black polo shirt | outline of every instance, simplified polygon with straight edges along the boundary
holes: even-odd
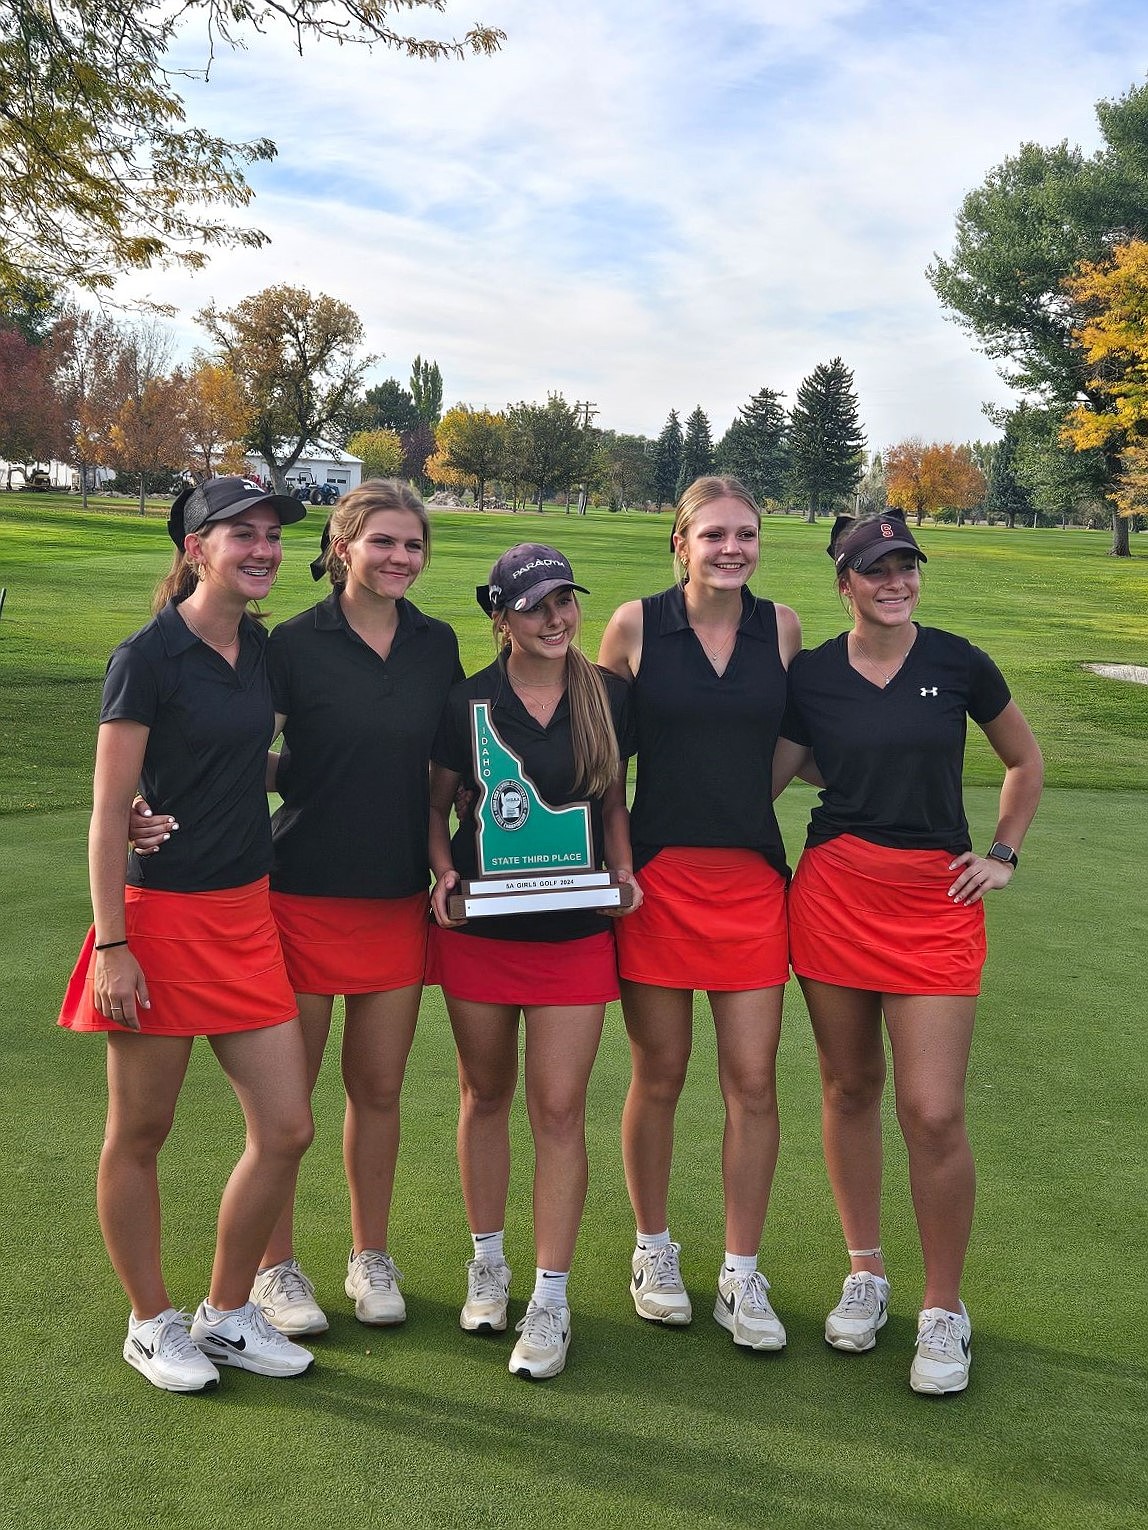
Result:
[[[287,717],[276,787],[284,801],[273,817],[274,858],[271,884],[276,891],[312,896],[394,898],[411,896],[428,886],[429,763],[431,746],[451,686],[463,677],[456,636],[446,623],[427,617],[407,599],[397,602],[398,623],[389,655],[385,661],[359,637],[345,618],[336,590],[325,601],[274,628],[267,648],[275,710]]]
[[[565,691],[547,727],[531,717],[506,677],[503,655],[491,665],[453,688],[432,753],[435,762],[460,775],[469,791],[477,792],[470,728],[470,701],[485,700],[492,702],[491,719],[500,738],[519,758],[543,800],[553,808],[584,800],[590,803],[594,863],[601,867],[604,855],[601,798],[588,798],[573,788],[574,767],[569,700]],[[466,933],[486,938],[531,941],[567,941],[599,933],[612,927],[610,917],[583,909],[535,914],[475,918],[466,924]],[[629,686],[616,675],[599,669],[606,685],[614,726],[623,758],[632,751]],[[452,863],[462,878],[470,879],[478,876],[475,818],[467,813],[451,840]]]
[[[149,727],[139,790],[156,813],[173,815],[182,827],[165,845],[161,856],[129,855],[126,881],[133,886],[192,893],[245,885],[267,875],[272,857],[265,786],[266,753],[274,735],[274,712],[265,661],[267,638],[261,626],[246,615],[240,620],[240,648],[236,669],[195,636],[170,601],[149,623],[118,646],[109,660],[103,690],[100,721],[131,720]]]
[[[753,849],[761,853],[783,876],[788,874],[782,840],[772,804],[772,760],[786,701],[786,672],[780,656],[775,605],[742,589],[742,618],[725,672],[718,676],[689,623],[682,590],[678,586],[643,600],[643,647],[633,693],[637,750],[637,781],[630,823],[636,866],[642,866],[667,845]]]
[[[942,630],[922,627],[904,665],[884,689],[869,682],[849,664],[846,633],[797,656],[790,667],[790,702],[782,728],[784,736],[810,748],[826,786],[811,817],[806,846],[815,846],[843,833],[877,844],[900,849],[939,849],[956,854],[972,848],[961,791],[968,716],[982,727],[997,717],[1011,700],[1008,685],[989,656],[963,638]]]

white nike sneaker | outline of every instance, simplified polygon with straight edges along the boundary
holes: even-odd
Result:
[[[532,1298],[528,1304],[526,1315],[515,1328],[521,1335],[514,1348],[509,1364],[509,1372],[527,1379],[546,1379],[559,1374],[565,1366],[571,1333],[571,1315],[567,1305],[548,1305],[537,1302]]]
[[[206,1302],[200,1304],[191,1326],[191,1340],[217,1365],[225,1365],[272,1377],[288,1377],[302,1374],[313,1364],[313,1357],[309,1350],[295,1344],[270,1323],[258,1307],[250,1301],[235,1312],[208,1314]]]
[[[192,1341],[188,1332],[190,1317],[186,1312],[170,1308],[153,1318],[139,1322],[131,1315],[123,1351],[124,1359],[156,1387],[173,1392],[196,1393],[218,1386],[220,1378],[216,1367]]]
[[[940,1308],[925,1309],[919,1314],[916,1355],[910,1371],[910,1386],[919,1394],[942,1395],[963,1391],[968,1384],[971,1361],[971,1325],[967,1311],[962,1302],[959,1314]]]
[[[321,1334],[329,1328],[327,1317],[314,1299],[314,1286],[294,1258],[259,1271],[251,1289],[251,1300],[262,1309],[270,1322],[283,1333],[290,1335]]]
[[[841,1300],[826,1318],[825,1339],[830,1345],[843,1351],[866,1352],[875,1346],[877,1333],[887,1322],[889,1281],[866,1270],[849,1274],[844,1283]]]
[[[491,1261],[477,1256],[467,1264],[468,1294],[460,1315],[460,1325],[465,1331],[483,1333],[503,1332],[507,1325],[508,1296],[511,1279],[511,1269],[504,1260]]]
[[[719,1274],[718,1289],[714,1312],[715,1320],[732,1334],[734,1344],[758,1351],[780,1351],[786,1345],[786,1334],[782,1323],[768,1300],[769,1283],[759,1271],[747,1276],[726,1273],[724,1267]]]
[[[360,1322],[373,1326],[390,1326],[402,1323],[406,1317],[405,1301],[397,1287],[403,1276],[385,1250],[366,1249],[349,1256],[345,1288],[346,1294],[355,1301],[355,1314]]]
[[[681,1276],[680,1260],[681,1245],[672,1241],[668,1246],[647,1250],[637,1247],[632,1257],[632,1276],[630,1291],[638,1315],[647,1320],[675,1326],[689,1324],[692,1319],[692,1306]]]

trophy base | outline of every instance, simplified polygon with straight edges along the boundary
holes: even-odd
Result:
[[[453,920],[577,909],[601,910],[628,909],[633,903],[633,886],[629,883],[623,883],[611,872],[559,872],[483,878],[463,882],[461,891],[451,894],[447,899],[448,914]]]

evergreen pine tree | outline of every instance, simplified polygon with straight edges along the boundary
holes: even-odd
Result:
[[[800,385],[790,419],[791,472],[794,488],[807,510],[808,521],[814,522],[818,513],[840,502],[853,491],[863,471],[863,452],[866,442],[858,417],[859,405],[853,386],[853,374],[839,356],[828,364],[820,363]]]
[[[672,409],[655,445],[653,468],[653,487],[655,500],[659,506],[673,503],[676,497],[678,480],[680,475],[683,449],[683,434],[677,411]]]
[[[711,427],[707,416],[699,404],[687,419],[675,496],[680,497],[685,488],[696,479],[714,472],[714,454]]]
[[[789,447],[787,421],[781,401],[785,395],[764,387],[742,407],[716,448],[715,455],[718,470],[738,478],[759,502],[782,500],[787,486],[789,470]]]

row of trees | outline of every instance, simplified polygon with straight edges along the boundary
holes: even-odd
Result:
[[[0,310],[0,457],[17,466],[59,458],[76,467],[86,494],[91,466],[98,465],[137,475],[142,505],[146,487],[182,471],[207,476],[221,469],[242,472],[246,453],[263,456],[279,489],[310,441],[327,440],[367,457],[369,471],[421,476],[441,412],[443,377],[436,361],[415,357],[409,392],[393,379],[362,393],[363,375],[374,358],[361,354],[362,326],[352,308],[329,297],[286,286],[271,287],[224,312],[210,306],[198,315],[215,348],[196,354],[190,367],[171,367],[172,337],[158,319],[132,323],[69,305],[57,306],[47,288],[38,284]]]
[[[635,504],[673,504],[685,485],[705,473],[722,472],[737,475],[766,505],[797,504],[811,517],[851,499],[864,472],[864,442],[852,374],[839,357],[815,368],[798,390],[793,410],[784,410],[782,393],[763,387],[739,411],[724,435],[715,443],[710,419],[700,405],[683,421],[674,408],[657,439],[590,427],[590,407],[552,394],[545,406],[521,403],[500,414],[461,406],[448,412],[437,435],[438,449],[425,467],[433,482],[454,487],[474,486],[480,505],[490,481],[508,481],[514,499],[519,485],[528,485],[539,505],[544,494],[578,486],[580,507],[594,491],[616,510]]]
[[[363,390],[364,375],[373,358],[362,353],[363,325],[347,304],[291,286],[273,286],[224,311],[210,305],[198,316],[214,346],[180,369],[170,367],[171,340],[158,320],[129,324],[73,307],[58,308],[41,285],[0,317],[0,456],[24,465],[56,455],[76,465],[85,489],[95,463],[135,477],[141,502],[148,487],[167,487],[174,473],[242,472],[246,453],[263,457],[280,489],[308,442],[325,440],[362,458],[366,476],[399,476],[460,491],[473,490],[480,507],[493,484],[516,505],[564,493],[584,510],[590,496],[613,507],[672,503],[692,478],[714,471],[738,475],[768,509],[793,504],[810,516],[842,506],[877,509],[893,503],[916,515],[1000,513],[1009,522],[1035,508],[1017,480],[1013,442],[963,445],[905,440],[867,464],[852,374],[839,357],[820,365],[800,384],[792,410],[778,391],[763,387],[746,402],[719,440],[700,405],[683,422],[674,409],[656,440],[592,426],[593,407],[552,394],[545,404],[520,402],[499,413],[461,403],[442,414],[443,380],[437,361],[416,356],[407,388],[392,378]]]
[[[520,402],[498,413],[461,404],[442,415],[443,377],[436,361],[416,356],[407,388],[393,378],[364,390],[365,374],[376,358],[363,352],[363,325],[352,308],[334,298],[289,285],[274,285],[224,310],[210,303],[197,317],[212,344],[187,367],[171,367],[172,340],[158,319],[132,323],[55,302],[50,289],[39,283],[0,310],[0,456],[22,465],[57,457],[77,467],[85,492],[95,463],[137,475],[141,507],[149,484],[174,472],[241,471],[245,453],[261,456],[280,490],[309,443],[326,442],[362,458],[368,476],[397,474],[439,486],[474,490],[480,506],[496,481],[515,505],[528,494],[535,503],[564,492],[584,509],[592,492],[614,506],[672,503],[685,483],[709,471],[731,472],[744,479],[764,503],[799,503],[812,518],[852,496],[864,470],[864,445],[852,375],[839,357],[816,368],[798,390],[794,408],[786,413],[780,393],[764,388],[748,401],[716,445],[708,417],[699,405],[683,424],[673,409],[657,441],[593,426],[593,407],[551,393],[545,404]]]

